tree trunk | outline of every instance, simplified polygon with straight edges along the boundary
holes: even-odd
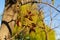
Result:
[[[7,6],[5,6],[4,13],[3,13],[2,24],[1,24],[1,29],[0,29],[0,40],[5,40],[8,39],[9,37],[11,37],[12,34],[12,32],[14,28],[15,21],[17,19],[17,9],[16,9],[16,4],[13,4],[11,7],[9,7],[10,4],[7,5]],[[5,2],[5,5],[6,5],[9,0],[8,1],[7,0],[5,0],[6,2]],[[9,7],[9,8],[8,7]],[[7,8],[8,8],[8,9]]]
[[[31,0],[20,0],[22,1],[18,0],[17,1],[15,0],[5,0],[5,7],[3,15],[1,27],[0,32],[0,40],[5,40],[10,38],[12,34],[14,28],[15,22],[17,18],[17,14],[21,11],[19,9],[20,5],[20,1],[22,4],[25,3],[29,1],[33,1]]]

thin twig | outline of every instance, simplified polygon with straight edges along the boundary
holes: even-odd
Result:
[[[27,2],[23,4],[21,2],[21,5],[25,5],[29,3],[38,3],[45,4],[51,7],[57,11],[60,12],[60,10],[59,10],[53,6],[45,2],[41,2],[35,1],[31,1]]]
[[[52,20],[53,22],[52,16],[52,12],[50,7],[50,19],[51,19],[50,23],[50,27],[52,27]]]
[[[49,32],[52,30],[60,27],[60,25],[57,26],[53,28],[48,31]]]

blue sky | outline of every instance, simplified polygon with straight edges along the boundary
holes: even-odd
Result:
[[[53,21],[52,21],[52,28],[53,28],[59,25],[60,25],[60,13],[55,10],[53,8],[51,8],[52,11],[52,18],[53,18]],[[49,6],[43,5],[44,6],[43,10],[44,10],[45,14],[44,14],[46,18],[45,18],[45,22],[47,25],[50,25],[50,12],[49,11],[50,11],[50,7]],[[2,16],[1,15],[3,14],[3,10],[4,10],[4,4],[5,4],[5,0],[2,0],[0,1],[0,24],[1,24]],[[55,2],[53,6],[56,7],[57,9],[60,10],[60,7],[57,7],[57,6],[60,6],[60,0],[55,0]],[[56,38],[60,38],[60,31],[59,31],[60,27],[59,28],[54,29],[56,31]],[[50,3],[50,0],[47,2]],[[44,3],[46,0],[44,0]],[[56,14],[58,14],[57,16]],[[56,16],[55,15],[56,15]],[[47,17],[46,16],[47,16]],[[54,17],[55,16],[55,17]]]
[[[60,38],[60,30],[59,29],[60,29],[60,26],[57,25],[60,25],[60,12],[57,12],[55,9],[51,8],[52,11],[52,19],[54,20],[52,21],[52,27],[51,28],[57,27],[56,26],[58,26],[58,28],[54,29],[56,31],[56,38],[58,39],[58,38]],[[50,26],[50,21],[52,20],[50,19],[50,7],[49,6],[47,6],[46,5],[44,6],[45,8],[43,8],[44,11],[46,13],[43,15],[48,16],[45,18],[45,23]],[[56,0],[54,1],[55,2],[53,6],[56,7],[57,9],[60,10],[60,0]],[[50,1],[47,2],[50,3]],[[57,13],[58,15],[56,15]],[[59,6],[59,7],[58,6]],[[56,16],[55,15],[56,15]]]
[[[1,1],[0,2],[0,14],[2,14],[4,7],[5,1],[3,0]]]
[[[0,25],[1,23],[2,16],[1,16],[3,13],[4,8],[5,0],[1,0],[0,3]]]

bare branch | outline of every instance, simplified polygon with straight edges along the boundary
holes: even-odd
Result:
[[[50,19],[51,19],[50,23],[50,27],[52,27],[52,20],[53,22],[52,16],[52,12],[50,7]]]
[[[48,31],[49,32],[52,30],[60,27],[60,25],[57,26],[53,28]]]
[[[51,7],[57,11],[60,12],[60,10],[59,10],[53,6],[47,3],[43,2],[31,1],[25,3],[24,4],[20,3],[21,5],[25,5],[29,3],[33,3],[31,4],[36,3],[38,3],[45,4]]]

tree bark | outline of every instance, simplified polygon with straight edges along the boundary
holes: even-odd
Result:
[[[16,7],[16,4],[14,4],[10,7],[9,6],[11,4],[9,4],[6,6],[5,7],[3,15],[1,27],[0,32],[0,40],[5,40],[10,38],[12,34],[12,32],[14,28],[15,21],[17,18],[17,11],[15,7]],[[6,0],[5,0],[6,1],[5,4],[5,6],[8,1]],[[9,9],[7,9],[8,7],[9,7]]]
[[[18,1],[14,0],[5,0],[5,7],[3,15],[1,27],[0,32],[0,40],[5,40],[10,38],[12,34],[14,28],[15,22],[17,18],[17,14],[21,11],[19,10],[20,4],[19,5],[20,1],[22,4],[28,2],[29,1],[33,1],[31,0],[20,0],[22,1],[16,0]]]

